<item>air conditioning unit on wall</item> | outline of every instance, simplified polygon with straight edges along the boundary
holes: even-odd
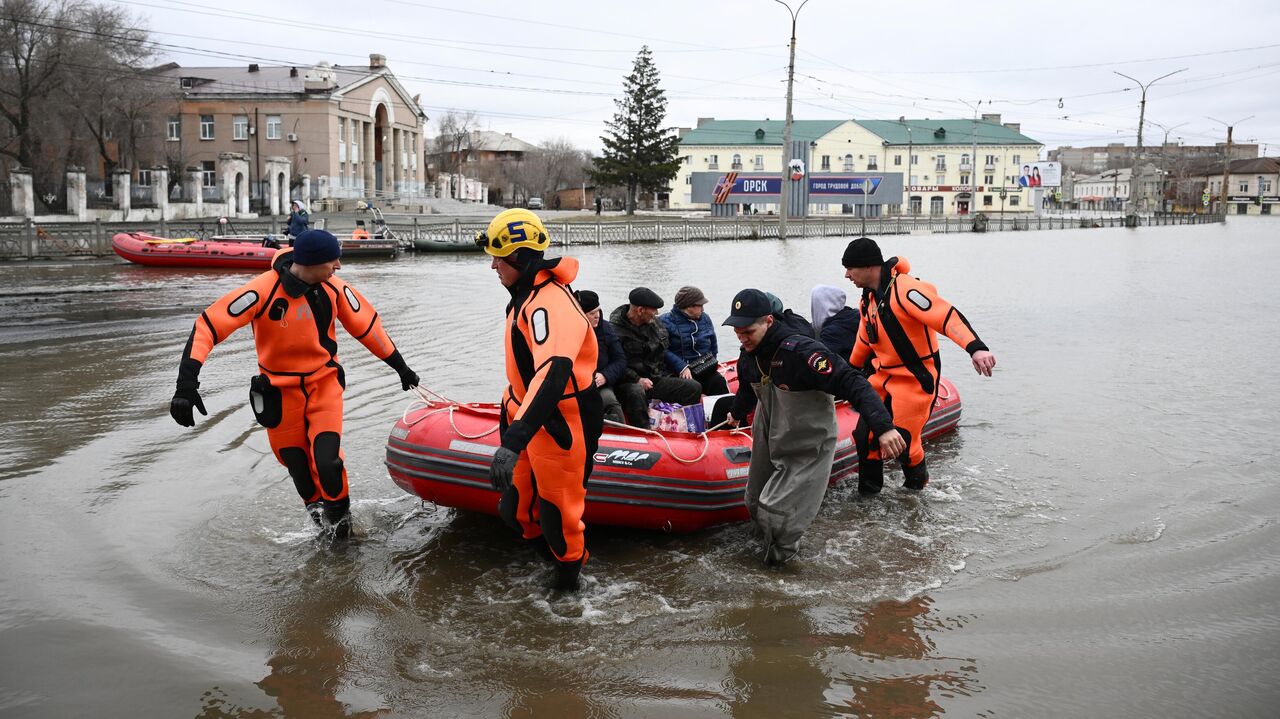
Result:
[[[288,133],[286,137],[289,142],[298,142],[298,135],[295,133]]]

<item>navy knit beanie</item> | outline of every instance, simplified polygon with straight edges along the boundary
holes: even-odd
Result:
[[[323,264],[341,258],[341,247],[339,242],[333,234],[321,229],[310,229],[301,233],[293,242],[294,264],[306,266]]]

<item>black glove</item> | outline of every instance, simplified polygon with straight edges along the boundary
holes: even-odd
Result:
[[[192,386],[185,386],[177,389],[171,401],[170,410],[171,415],[178,424],[185,427],[194,427],[195,423],[193,411],[193,407],[206,417],[208,414],[196,387]]]
[[[500,446],[496,451],[490,469],[490,479],[492,487],[501,492],[505,492],[507,488],[511,486],[513,479],[513,474],[518,458],[518,453]]]
[[[402,391],[407,391],[411,388],[419,385],[419,379],[418,375],[406,366],[402,369],[397,369],[402,386]]]

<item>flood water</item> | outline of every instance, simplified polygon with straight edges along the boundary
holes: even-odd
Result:
[[[932,482],[920,496],[893,489],[863,500],[848,486],[833,487],[794,567],[766,570],[744,525],[680,536],[590,528],[583,592],[559,597],[543,589],[548,570],[495,519],[422,504],[393,485],[382,463],[388,431],[407,403],[394,373],[344,333],[339,339],[348,379],[344,441],[359,539],[338,548],[317,541],[285,470],[276,463],[246,403],[248,378],[256,371],[250,332],[244,330],[216,348],[200,379],[209,415],[182,429],[167,414],[181,351],[197,312],[254,273],[150,269],[115,262],[0,265],[0,717],[722,717],[837,716],[886,717],[1271,717],[1280,699],[1280,496],[1276,466],[1280,223],[1242,217],[1227,225],[880,238],[887,254],[901,254],[965,313],[1000,361],[993,379],[978,377],[958,347],[944,346],[944,370],[959,387],[965,410],[959,430],[929,446]],[[424,385],[453,399],[495,401],[502,385],[501,317],[506,296],[482,255],[347,264],[340,274],[367,294]],[[700,285],[717,322],[742,286],[769,288],[806,315],[809,288],[819,282],[848,287],[839,264],[844,238],[572,248],[584,267],[577,287],[598,290],[607,313],[640,283],[669,298],[682,283]],[[734,355],[732,333],[721,331],[722,355]]]

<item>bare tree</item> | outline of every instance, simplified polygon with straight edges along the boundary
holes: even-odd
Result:
[[[79,8],[77,3],[63,2],[53,5],[37,0],[5,0],[0,7],[0,55],[5,59],[0,64],[0,114],[8,125],[4,144],[0,146],[0,153],[37,173],[42,172],[42,149],[46,135],[41,132],[46,110],[45,101],[61,87],[66,77],[64,61],[71,34],[65,29],[73,23],[72,18]]]
[[[437,121],[438,133],[434,140],[435,164],[441,174],[455,174],[471,153],[480,151],[474,133],[479,123],[476,113],[472,111],[463,112],[451,109],[445,112]]]

